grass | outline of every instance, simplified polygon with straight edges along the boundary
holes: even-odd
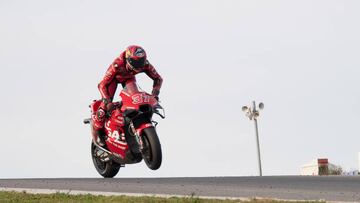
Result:
[[[10,192],[0,191],[0,203],[15,203],[19,202],[24,203],[58,203],[62,202],[71,203],[120,203],[219,203],[232,203],[239,202],[262,203],[266,203],[285,202],[287,201],[282,201],[259,199],[261,200],[254,199],[250,201],[230,200],[205,199],[201,199],[196,197],[189,197],[185,198],[173,197],[169,198],[151,197],[145,197],[115,196],[89,195],[91,194],[83,195],[71,195],[63,193],[47,194],[32,194],[24,192]],[[306,201],[298,201],[303,203]],[[311,201],[315,203],[319,201]],[[291,202],[294,203],[294,201]]]

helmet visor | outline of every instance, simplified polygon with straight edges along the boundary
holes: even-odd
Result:
[[[128,58],[127,61],[134,69],[140,69],[144,67],[145,63],[145,58],[134,59],[132,58]]]

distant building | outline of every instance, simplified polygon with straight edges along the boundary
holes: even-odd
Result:
[[[327,158],[322,158],[316,160],[316,159],[307,164],[303,165],[301,169],[301,175],[339,175],[342,173],[342,169],[339,166],[329,163]]]

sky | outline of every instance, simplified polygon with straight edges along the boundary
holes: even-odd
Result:
[[[155,118],[159,123],[157,130],[162,145],[163,161],[161,168],[156,171],[149,170],[144,163],[129,165],[119,171],[117,177],[177,177],[200,176],[258,176],[257,156],[254,123],[247,118],[241,110],[242,105],[250,105],[252,101],[263,102],[265,106],[258,119],[263,175],[299,175],[301,166],[317,158],[328,158],[331,163],[339,165],[345,170],[357,169],[359,165],[360,139],[360,89],[360,48],[360,1],[316,0],[289,1],[285,0],[264,0],[252,1],[240,0],[122,1],[117,0],[101,1],[70,0],[58,1],[36,0],[32,1],[0,0],[0,90],[1,94],[0,135],[2,145],[0,149],[0,178],[30,178],[99,177],[93,165],[90,154],[91,135],[89,126],[81,122],[90,115],[88,106],[92,100],[101,98],[97,86],[109,65],[129,44],[141,45],[147,52],[149,60],[164,79],[160,95],[161,104],[166,110],[166,119]],[[144,74],[138,74],[137,81],[142,88],[150,92],[153,81]]]

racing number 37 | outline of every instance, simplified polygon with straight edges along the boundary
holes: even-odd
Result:
[[[144,94],[137,94],[132,96],[132,103],[135,104],[146,102],[149,102],[150,100],[150,96],[143,93]]]

